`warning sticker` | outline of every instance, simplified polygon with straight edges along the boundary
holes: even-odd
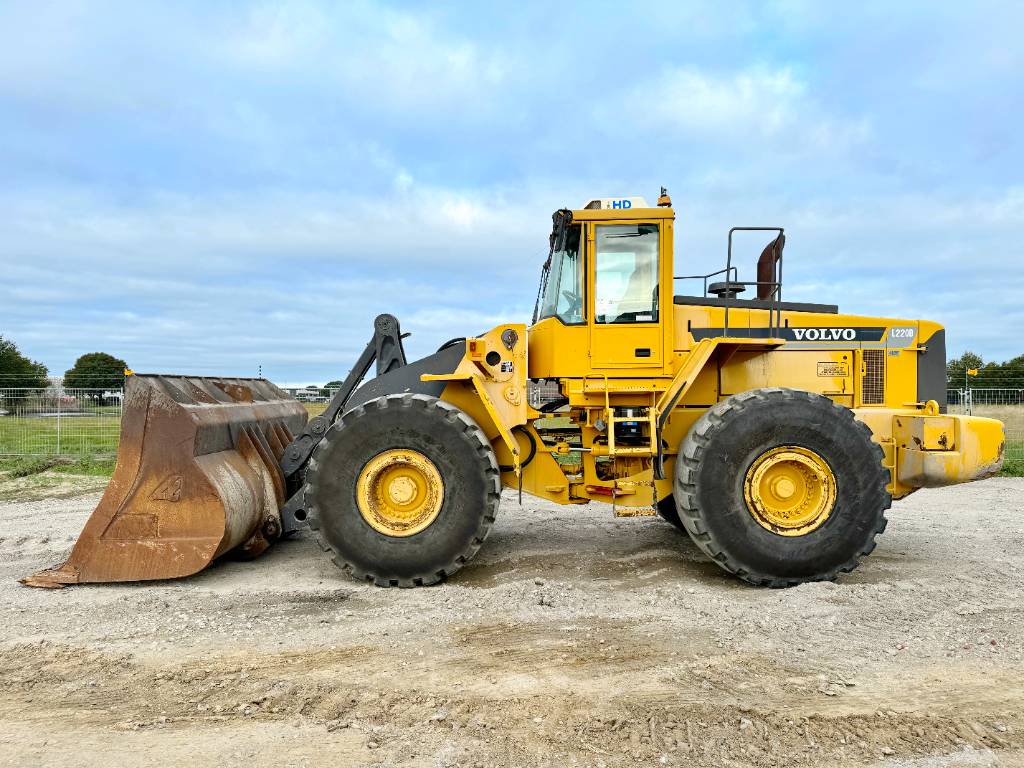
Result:
[[[512,361],[502,361],[500,368],[500,373],[510,373],[514,371],[514,365]]]
[[[819,362],[817,365],[817,376],[822,377],[845,377],[849,375],[848,367],[846,363],[828,362]]]

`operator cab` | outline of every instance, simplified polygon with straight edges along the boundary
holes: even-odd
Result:
[[[673,275],[674,212],[665,188],[653,208],[641,197],[595,198],[576,210],[562,209],[554,212],[549,254],[543,268],[530,335],[529,369],[531,378],[562,378],[604,375],[621,378],[672,376],[674,350],[687,340],[675,340],[675,305],[725,308],[723,335],[730,336],[730,309],[766,309],[769,336],[782,326],[782,312],[837,313],[837,306],[782,301],[782,260],[786,235],[781,227],[734,227],[729,231],[726,267],[704,275]],[[737,233],[772,234],[757,260],[756,280],[742,280],[733,259],[733,243]],[[675,280],[699,281],[703,287],[699,295],[675,295]]]
[[[664,193],[654,208],[641,197],[597,198],[576,210],[562,209],[554,213],[549,252],[542,273],[530,336],[545,336],[545,343],[534,345],[540,358],[530,364],[531,376],[581,376],[605,369],[617,376],[666,375],[671,358],[672,276],[672,228],[674,216],[668,196]],[[553,349],[561,350],[555,360]]]

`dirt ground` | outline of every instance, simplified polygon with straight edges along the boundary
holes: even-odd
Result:
[[[843,580],[778,591],[750,588],[720,572],[681,534],[659,519],[615,520],[605,505],[566,509],[506,494],[495,530],[476,560],[446,585],[418,590],[385,590],[353,582],[335,569],[308,535],[280,545],[254,562],[225,562],[192,579],[143,585],[97,586],[48,591],[20,587],[14,579],[62,559],[98,498],[93,484],[85,496],[62,484],[59,498],[0,502],[0,766],[576,766],[693,765],[733,766],[1024,766],[1024,479],[998,478],[972,485],[918,493],[895,506],[875,554]]]

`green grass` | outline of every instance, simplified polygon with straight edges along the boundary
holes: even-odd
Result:
[[[13,478],[21,478],[41,473],[50,469],[60,461],[55,457],[26,456],[0,459],[0,472],[6,473]]]
[[[1019,433],[1007,436],[1005,459],[1001,474],[1005,476],[1020,477],[1024,477],[1024,439],[1011,439],[1014,437],[1024,437]]]
[[[1003,469],[1001,473],[1003,476],[1024,477],[1024,407],[1018,406],[1002,406],[978,405],[973,408],[973,415],[998,419],[1004,423],[1006,445]]]
[[[1024,477],[1024,458],[1017,457],[1015,458],[1007,458],[1000,474],[1004,476],[1017,477]]]
[[[59,453],[65,455],[91,455],[116,453],[120,429],[120,420],[116,417],[83,416],[62,419],[59,446]],[[28,418],[16,416],[0,417],[0,455],[27,454],[52,455],[58,453],[58,441],[56,418]]]
[[[312,418],[321,415],[326,409],[329,403],[316,403],[304,402],[303,404],[310,418]]]
[[[99,456],[87,455],[78,458],[61,461],[51,469],[55,472],[68,474],[103,477],[108,477],[112,475],[116,462],[115,456]]]
[[[100,456],[86,455],[79,457],[31,456],[19,457],[0,457],[0,472],[12,478],[22,478],[40,474],[47,471],[55,473],[87,476],[108,477],[112,475],[115,464],[114,456]]]

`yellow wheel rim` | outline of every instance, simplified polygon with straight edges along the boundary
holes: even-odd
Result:
[[[409,449],[391,449],[378,454],[364,466],[357,479],[356,498],[358,508],[365,521],[377,531],[388,536],[401,537],[411,536],[422,531],[434,522],[443,506],[444,490],[441,475],[432,461],[417,451]]]
[[[783,536],[799,536],[807,534],[821,526],[832,513],[836,498],[836,483],[834,474],[826,461],[815,452],[798,446],[784,446],[771,449],[756,459],[746,474],[744,486],[744,493],[748,509],[756,521],[766,529]]]

